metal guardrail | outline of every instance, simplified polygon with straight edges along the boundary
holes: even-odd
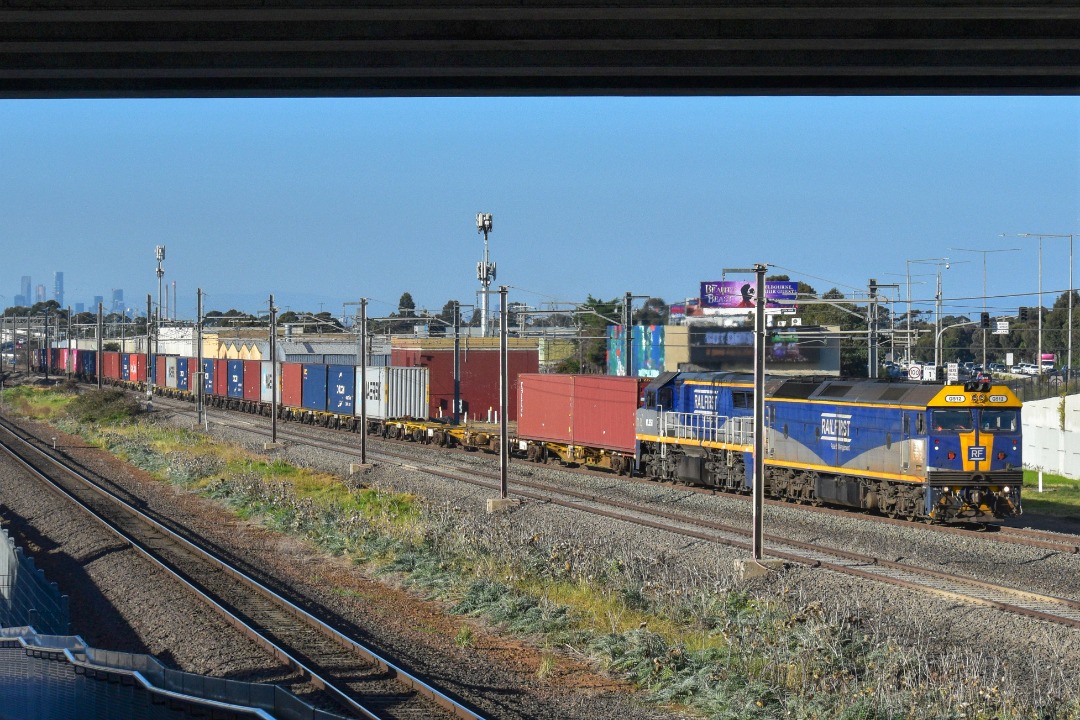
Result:
[[[66,635],[70,630],[68,597],[60,592],[57,584],[47,580],[43,571],[37,568],[33,558],[25,554],[22,548],[16,546],[5,530],[0,529],[0,601],[0,627],[30,625],[46,633]]]
[[[1067,395],[1080,394],[1080,378],[1075,375],[1067,379],[1057,374],[1038,375],[1025,378],[1013,378],[996,380],[994,381],[1008,386],[1022,402],[1040,400]]]

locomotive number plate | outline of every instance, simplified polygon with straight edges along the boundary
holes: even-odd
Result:
[[[986,460],[986,446],[976,446],[978,445],[968,447],[968,460],[973,462]]]

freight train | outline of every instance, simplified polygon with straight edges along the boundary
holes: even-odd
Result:
[[[834,378],[768,377],[764,384],[764,492],[771,497],[800,503],[837,505],[925,522],[989,522],[1020,516],[1022,475],[1021,403],[1007,386],[978,382],[942,386],[917,382]],[[747,374],[677,372],[650,379],[583,375],[521,374],[514,377],[517,417],[507,443],[513,453],[529,461],[607,468],[613,472],[746,494],[752,489],[754,379]],[[428,417],[429,369],[373,367],[367,370],[368,433],[426,443],[498,452],[501,440],[494,425]],[[359,387],[359,367],[284,363],[279,365],[278,404],[281,418],[358,432],[360,424],[354,389]],[[206,359],[201,372],[205,395],[210,405],[266,414],[271,409],[272,364],[265,361]],[[152,366],[156,393],[190,397],[195,384],[196,359],[158,356]],[[145,356],[105,352],[101,364],[106,381],[145,389]],[[80,352],[64,357],[56,349],[48,364],[56,371],[94,376],[93,353]]]

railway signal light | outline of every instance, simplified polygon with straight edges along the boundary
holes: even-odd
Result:
[[[980,318],[980,327],[983,329],[990,329],[990,317],[988,312],[982,312]]]
[[[1027,322],[1029,319],[1029,308],[1025,307],[1019,307],[1019,318],[1020,322]]]

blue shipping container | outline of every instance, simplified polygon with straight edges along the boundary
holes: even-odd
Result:
[[[151,357],[149,371],[150,383],[156,385],[157,383],[156,371],[157,361],[157,356],[152,354]]]
[[[97,355],[96,351],[79,351],[80,358],[83,373],[89,376],[96,376],[97,372]]]
[[[228,372],[227,389],[228,397],[242,399],[244,394],[244,364],[243,360],[228,360],[227,365]]]
[[[204,359],[202,362],[202,370],[204,374],[204,378],[203,389],[204,395],[213,395],[214,383],[214,363],[213,359]]]
[[[302,407],[314,410],[325,411],[327,398],[327,366],[312,364],[302,366]]]
[[[327,370],[328,374],[327,387],[327,408],[329,412],[354,415],[355,365],[330,365]]]
[[[189,390],[188,365],[188,359],[184,357],[177,357],[177,388],[181,390]]]
[[[126,380],[130,380],[130,355],[124,352],[121,356],[121,379]]]

